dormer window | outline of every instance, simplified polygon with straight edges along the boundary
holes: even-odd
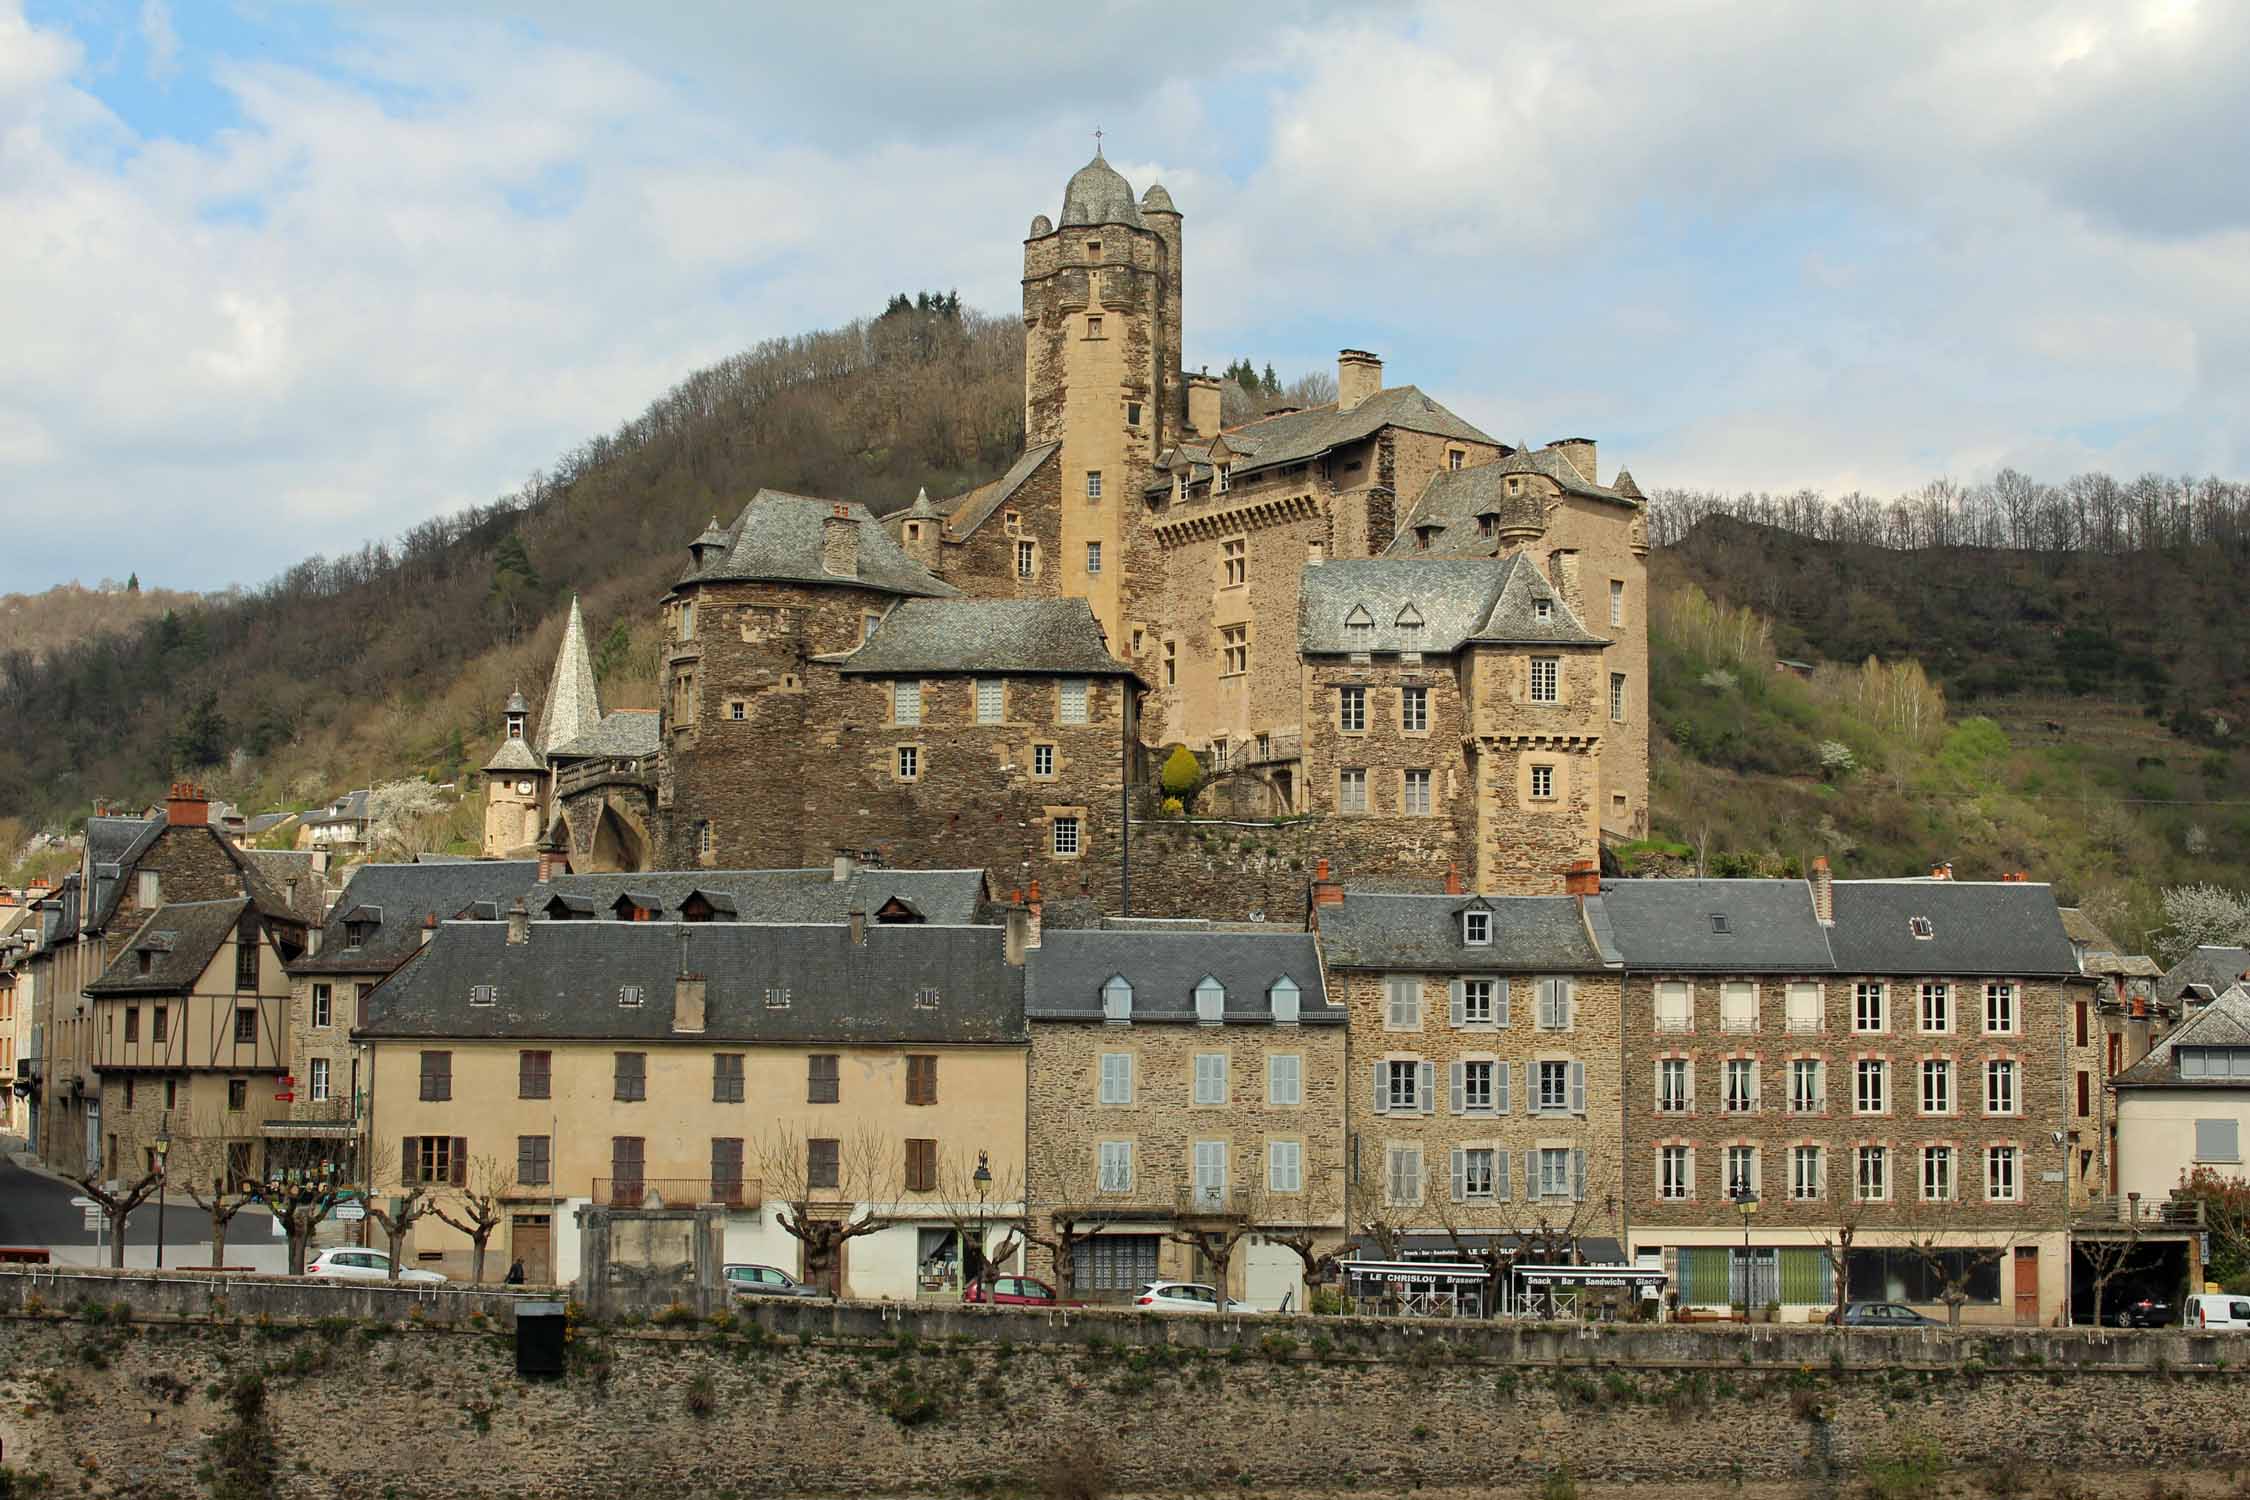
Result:
[[[1222,463],[1215,466],[1213,483],[1214,493],[1219,494],[1228,493],[1231,487],[1231,464]]]
[[[138,973],[143,976],[149,975],[153,968],[154,955],[152,951],[147,949],[140,949],[138,953]]]
[[[1394,622],[1395,628],[1405,640],[1407,649],[1413,649],[1418,644],[1419,636],[1424,624],[1423,617],[1413,604],[1409,603],[1401,609]]]
[[[1472,909],[1462,913],[1463,941],[1467,946],[1489,946],[1491,942],[1491,914],[1489,910]]]
[[[1133,992],[1130,982],[1120,975],[1113,975],[1102,987],[1103,1015],[1105,1022],[1112,1024],[1128,1024],[1131,1020]]]
[[[373,924],[365,921],[348,921],[345,925],[346,948],[358,948],[363,946],[372,933]]]
[[[1268,989],[1272,1018],[1276,1025],[1293,1025],[1298,1022],[1300,1014],[1301,993],[1298,985],[1290,978],[1282,976]]]
[[[1550,621],[1553,617],[1553,604],[1550,599],[1542,597],[1533,600],[1533,612],[1535,620],[1543,622]]]
[[[1374,630],[1374,619],[1364,605],[1355,605],[1345,618],[1345,625],[1348,637],[1354,642],[1355,648],[1364,649],[1364,643],[1371,640]]]
[[[1729,935],[1731,931],[1731,924],[1728,915],[1721,913],[1711,913],[1710,917],[1711,931],[1716,935]]]
[[[1207,976],[1197,985],[1194,996],[1197,1022],[1204,1025],[1218,1025],[1222,1020],[1225,997],[1224,987],[1214,976]]]
[[[1934,926],[1930,918],[1922,916],[1914,916],[1909,919],[1910,934],[1917,940],[1934,940]]]
[[[618,994],[618,1002],[621,1008],[639,1008],[643,1006],[645,993],[643,986],[635,984],[621,985]]]

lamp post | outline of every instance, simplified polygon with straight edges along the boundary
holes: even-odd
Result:
[[[978,1201],[977,1226],[977,1281],[982,1284],[987,1238],[985,1225],[987,1196],[992,1182],[987,1151],[980,1149],[976,1168],[972,1179],[976,1189]],[[969,1269],[964,1258],[964,1273]]]
[[[169,1132],[169,1112],[167,1111],[160,1124],[160,1131],[153,1145],[159,1182],[159,1214],[157,1228],[155,1265],[157,1269],[163,1269],[165,1245],[165,1214],[168,1197],[168,1154],[171,1144]]]
[[[1758,1208],[1758,1198],[1746,1177],[1734,1183],[1729,1195],[1742,1215],[1744,1241],[1742,1261],[1742,1299],[1746,1320],[1750,1313],[1751,1275],[1751,1245],[1750,1241],[1752,1218]]]

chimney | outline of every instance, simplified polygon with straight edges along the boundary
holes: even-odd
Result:
[[[834,851],[832,861],[832,883],[844,883],[851,879],[855,871],[855,859],[852,849],[839,848]]]
[[[1579,859],[1571,863],[1565,870],[1565,895],[1581,897],[1600,894],[1601,887],[1598,861],[1593,859]]]
[[[528,944],[530,919],[524,900],[519,896],[509,908],[506,916],[507,924],[507,942],[511,945]]]
[[[1596,441],[1588,438],[1565,438],[1552,441],[1545,446],[1566,461],[1588,485],[1598,484]]]
[[[864,909],[856,907],[847,913],[850,940],[853,946],[864,946],[866,941],[867,921],[867,914]]]
[[[1445,893],[1450,896],[1460,896],[1466,893],[1457,863],[1450,863],[1447,868],[1445,883]]]
[[[1953,868],[1950,862],[1942,861],[1932,863],[1929,872],[1929,879],[1949,882],[1953,877]]]
[[[1027,951],[1041,947],[1043,924],[1043,903],[1038,880],[1035,878],[1030,882],[1024,907],[1026,918],[1025,947]]]
[[[172,826],[207,826],[209,821],[209,803],[204,789],[196,783],[189,781],[177,781],[171,784],[166,803],[166,822]]]
[[[833,506],[830,514],[823,519],[821,546],[821,565],[824,572],[834,576],[852,578],[858,577],[859,527],[848,506],[840,503]]]
[[[1370,352],[1353,348],[1339,351],[1337,376],[1338,390],[1337,408],[1340,413],[1352,410],[1383,389],[1383,370],[1381,358]]]
[[[436,934],[439,925],[437,915],[433,912],[425,917],[419,936],[421,945],[426,946],[430,943]]]
[[[1327,858],[1323,857],[1317,860],[1312,893],[1313,905],[1317,907],[1340,905],[1344,897],[1343,885],[1331,878],[1331,865]]]
[[[1815,857],[1811,868],[1810,887],[1817,920],[1824,926],[1834,926],[1833,879],[1828,859],[1824,855]]]
[[[563,867],[564,863],[561,851],[552,847],[542,846],[537,853],[537,881],[541,884],[548,884],[558,875],[564,872]]]
[[[675,983],[673,1031],[677,1033],[700,1033],[705,1029],[706,1011],[706,981],[704,976],[692,971],[689,961],[690,934],[687,926],[683,924],[678,927],[679,960]]]
[[[1548,569],[1551,582],[1572,614],[1582,623],[1587,620],[1587,611],[1581,594],[1579,557],[1576,548],[1557,548],[1549,554]]]
[[[1220,383],[1218,379],[1204,374],[1186,375],[1189,430],[1196,436],[1206,438],[1216,435],[1222,426]]]

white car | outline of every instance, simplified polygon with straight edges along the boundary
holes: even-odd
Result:
[[[390,1279],[391,1262],[388,1254],[382,1251],[352,1247],[321,1251],[307,1267],[305,1275],[361,1279]],[[447,1282],[447,1278],[439,1273],[416,1268],[401,1268],[396,1279],[401,1282],[426,1284]]]
[[[2195,1330],[2250,1330],[2250,1299],[2239,1295],[2198,1293],[2190,1296],[2184,1309],[2183,1326]]]
[[[1135,1297],[1134,1305],[1151,1311],[1197,1313],[1246,1312],[1251,1310],[1245,1304],[1221,1297],[1210,1285],[1170,1281],[1142,1283]]]

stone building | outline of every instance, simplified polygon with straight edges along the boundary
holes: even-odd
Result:
[[[1199,1228],[1233,1241],[1226,1295],[1262,1309],[1303,1306],[1302,1261],[1279,1237],[1309,1233],[1324,1253],[1342,1239],[1346,1212],[1344,1011],[1329,1000],[1314,939],[1302,932],[1129,924],[1107,929],[1043,930],[1026,954],[1025,1008],[1031,1041],[1028,1196],[1038,1236],[1061,1214],[1093,1234],[1073,1251],[1072,1295],[1100,1300],[1128,1298],[1143,1282],[1163,1278],[1210,1282],[1216,1274],[1184,1232]],[[1042,1248],[1033,1264],[1049,1270],[1054,1256]]]

